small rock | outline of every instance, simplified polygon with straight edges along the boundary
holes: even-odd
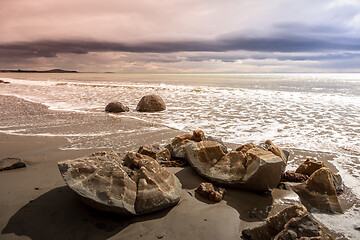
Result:
[[[115,113],[124,112],[128,112],[129,110],[129,108],[120,102],[112,102],[108,104],[105,109],[106,112],[111,112]]]
[[[142,98],[138,104],[136,110],[140,112],[154,112],[166,110],[166,106],[165,103],[161,97],[157,95],[147,95]]]
[[[0,171],[10,170],[19,168],[23,168],[27,166],[26,165],[20,158],[16,158],[6,157],[8,158],[4,158],[0,159]]]
[[[211,201],[218,202],[219,202],[222,200],[225,193],[225,189],[221,188],[214,187],[212,183],[204,182],[199,185],[199,186],[195,191],[201,196]]]

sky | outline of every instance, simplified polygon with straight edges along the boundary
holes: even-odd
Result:
[[[306,72],[360,72],[360,0],[179,0],[33,0],[0,0],[0,69],[33,69],[42,70],[56,68],[72,70],[96,72],[179,73]]]

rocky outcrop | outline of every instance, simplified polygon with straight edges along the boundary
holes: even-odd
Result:
[[[128,112],[129,110],[129,108],[120,102],[111,102],[106,106],[105,111],[108,112],[118,113],[121,112]]]
[[[181,192],[181,183],[175,176],[157,163],[155,159],[135,152],[129,152],[123,160],[120,155],[114,152],[99,152],[86,157],[60,162],[58,164],[59,169],[67,185],[89,206],[99,210],[118,213],[126,215],[131,214],[142,214],[155,211],[175,205],[179,201]]]
[[[275,187],[278,185],[284,163],[282,159],[278,156],[269,151],[256,147],[250,144],[236,149],[239,151],[232,151],[226,154],[224,152],[221,147],[221,144],[213,141],[205,141],[197,142],[191,141],[186,144],[185,149],[187,160],[195,171],[201,176],[213,183],[219,185],[228,186],[251,191],[266,191]]]
[[[214,187],[214,185],[212,183],[204,182],[199,185],[199,186],[195,191],[201,196],[206,199],[211,200],[209,201],[219,202],[222,200],[225,193],[225,189],[218,187],[220,188]]]
[[[314,159],[308,158],[297,168],[295,172],[298,173],[306,175],[309,177],[311,175],[317,170],[323,167],[325,167],[324,163],[320,161],[318,161]]]
[[[305,207],[301,206],[293,205],[281,211],[277,214],[269,218],[261,225],[257,227],[251,229],[247,229],[242,232],[242,236],[246,239],[261,240],[265,239],[284,240],[307,239],[332,239],[324,230],[320,223],[310,216]]]
[[[320,210],[330,212],[339,213],[343,212],[340,205],[337,195],[336,188],[334,184],[334,175],[331,170],[325,167],[322,167],[314,172],[305,183],[300,184],[302,185],[293,186],[293,190],[298,194],[302,202],[306,205],[310,207],[314,207]]]
[[[27,166],[26,165],[22,160],[18,158],[14,158],[8,157],[9,158],[4,158],[0,159],[0,171],[10,170],[19,168],[23,168]]]
[[[136,110],[140,112],[153,112],[162,111],[166,109],[166,107],[165,103],[161,97],[157,95],[147,95],[142,98],[138,104]]]

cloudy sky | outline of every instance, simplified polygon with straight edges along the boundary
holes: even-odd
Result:
[[[145,72],[205,72],[233,73],[242,72],[360,72],[360,0],[179,0],[33,0],[0,0],[0,69],[44,69],[57,68],[84,71]]]

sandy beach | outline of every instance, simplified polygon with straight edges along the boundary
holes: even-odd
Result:
[[[79,200],[75,194],[65,184],[58,170],[57,163],[59,161],[81,157],[97,151],[112,150],[124,152],[137,149],[145,143],[164,142],[180,134],[177,130],[167,129],[149,133],[143,132],[130,139],[124,136],[117,142],[119,149],[103,149],[63,150],[68,144],[67,138],[44,136],[27,136],[0,134],[0,158],[9,157],[19,157],[27,164],[26,168],[0,172],[0,210],[1,214],[0,219],[1,239],[162,239],[241,239],[241,230],[259,225],[269,216],[290,205],[299,203],[299,199],[294,192],[280,189],[274,189],[271,194],[260,194],[231,189],[227,189],[224,200],[219,203],[212,203],[195,193],[195,189],[204,180],[195,173],[190,167],[180,168],[167,168],[179,178],[183,188],[180,202],[174,207],[151,214],[133,217],[124,217],[117,215],[105,214],[89,208]],[[13,97],[2,97],[1,111],[6,113],[3,118],[14,118],[18,116],[24,116],[24,112],[16,108],[9,108],[6,102],[20,102],[19,106],[27,110],[26,114],[28,118],[44,119],[49,118],[49,112],[61,118],[62,114],[70,114],[57,111],[51,111],[40,104],[33,103]],[[331,154],[310,152],[290,149],[290,162],[300,162],[308,157],[315,156],[321,160],[329,159]],[[122,125],[135,131],[148,123],[132,119],[119,119]],[[83,116],[75,114],[74,118],[82,118]],[[335,171],[334,165],[328,164]],[[72,126],[78,128],[78,124]],[[228,147],[236,147],[234,144]]]

